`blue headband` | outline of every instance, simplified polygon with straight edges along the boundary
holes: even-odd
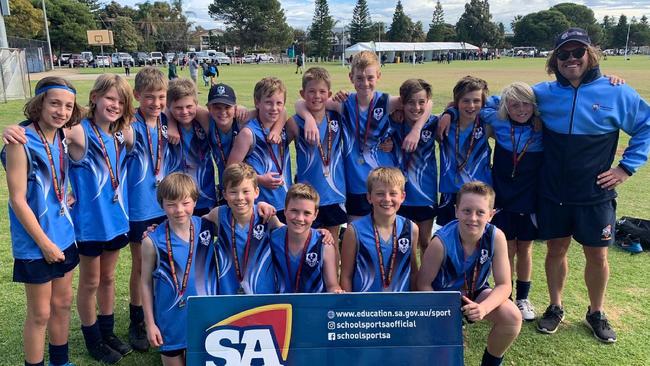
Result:
[[[73,89],[69,87],[64,85],[60,85],[56,84],[57,85],[51,85],[43,87],[40,88],[36,90],[36,95],[39,95],[46,92],[51,89],[61,89],[66,90],[75,95],[76,95],[76,91]]]

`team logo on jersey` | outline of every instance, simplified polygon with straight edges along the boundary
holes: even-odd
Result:
[[[384,109],[382,108],[375,108],[373,111],[373,116],[375,120],[381,120],[384,114]]]
[[[610,225],[608,225],[602,229],[601,236],[601,240],[603,241],[607,241],[611,240],[612,236],[612,226]]]
[[[593,111],[598,111],[600,109],[600,105],[597,103],[593,104],[592,107]]]
[[[339,128],[339,124],[337,120],[331,120],[329,126],[330,130],[334,133],[337,133]]]
[[[400,251],[402,254],[406,254],[409,249],[410,245],[410,240],[407,238],[402,238],[398,240],[398,247]]]
[[[311,252],[313,253],[307,253],[306,258],[305,256],[305,261],[309,267],[315,267],[319,262],[317,253]]]
[[[233,130],[232,134],[233,136],[233,138],[237,136],[238,135],[238,131],[237,130]]]
[[[167,128],[168,130],[167,125],[162,125],[161,127],[161,131],[164,138],[167,139],[168,139]]]
[[[209,230],[203,230],[199,235],[199,239],[201,244],[205,246],[208,246],[210,243],[211,235]]]
[[[205,350],[208,355],[205,365],[243,366],[251,364],[252,360],[268,366],[279,366],[286,365],[292,330],[292,304],[273,304],[258,307],[241,312],[219,322],[206,329],[207,335],[204,342]]]
[[[475,131],[473,137],[474,135],[474,139],[478,140],[479,139],[483,136],[483,129],[482,127],[478,127]]]
[[[421,134],[421,140],[425,143],[427,143],[432,137],[432,131],[428,130],[423,130]]]
[[[198,139],[203,140],[206,138],[206,134],[204,129],[200,126],[197,126],[195,129],[196,137],[197,135]]]
[[[255,226],[253,230],[253,235],[257,240],[261,240],[264,235],[264,225],[260,224],[259,224]]]
[[[480,261],[480,264],[485,264],[488,260],[489,259],[488,250],[486,249],[481,249],[481,253],[479,261]]]
[[[225,87],[223,86],[218,86],[217,89],[217,94],[220,95],[224,95],[225,93]]]
[[[124,144],[125,140],[124,136],[122,131],[117,131],[119,132],[114,133],[114,138],[117,139],[118,143],[120,144]]]

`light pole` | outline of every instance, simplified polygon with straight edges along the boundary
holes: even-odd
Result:
[[[628,27],[626,39],[625,52],[625,59],[628,60],[629,60],[628,55],[628,49],[629,37],[631,25],[629,22]]]
[[[50,60],[49,60],[51,68],[52,69],[54,68],[52,51],[50,38],[49,31],[47,16],[46,11],[45,0],[42,0],[42,6],[44,17],[45,29],[48,46],[49,52],[49,56]]]

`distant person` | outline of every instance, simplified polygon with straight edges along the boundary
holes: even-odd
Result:
[[[296,70],[295,72],[297,75],[300,70],[300,74],[303,74],[304,70],[303,61],[304,54],[302,53],[298,56],[296,56]]]
[[[386,54],[382,54],[381,59],[381,67],[384,67],[386,63],[387,59],[387,58]]]
[[[202,77],[204,82],[204,86],[208,87],[209,75],[209,67],[208,63],[204,60],[201,64],[202,72]]]
[[[195,84],[197,83],[198,69],[199,66],[196,60],[196,55],[192,55],[189,62],[189,66],[190,76],[192,80],[193,80]]]
[[[177,69],[177,60],[178,59],[174,58],[168,62],[168,76],[169,80],[172,80],[178,78]]]
[[[130,76],[130,62],[125,62],[124,65],[125,72],[125,76]]]
[[[208,74],[210,81],[210,87],[211,87],[216,84],[215,79],[219,77],[219,72],[217,64],[213,59],[208,66]]]

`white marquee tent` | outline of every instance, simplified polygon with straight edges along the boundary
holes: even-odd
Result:
[[[405,57],[414,56],[424,56],[424,60],[430,61],[433,60],[435,54],[446,53],[450,51],[454,52],[473,51],[479,51],[479,48],[471,44],[462,42],[361,42],[349,47],[345,49],[345,57],[347,58],[359,52],[366,50],[374,51],[380,54],[385,54],[388,62],[394,62],[395,58],[398,53],[402,53],[402,61]]]

